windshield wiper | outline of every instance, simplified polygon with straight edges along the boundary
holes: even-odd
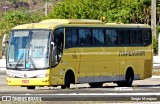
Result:
[[[27,53],[27,59],[28,57],[27,61],[30,62],[34,69],[37,69],[31,57],[31,55],[29,55],[30,49],[31,49],[31,45],[30,45],[27,50],[28,50]]]
[[[23,59],[24,53],[24,51],[18,60],[15,66],[15,69],[17,69],[17,66],[21,66],[21,64],[19,64],[22,59]]]
[[[29,59],[31,63],[31,64],[35,70],[36,69],[37,69],[31,57],[29,57]]]

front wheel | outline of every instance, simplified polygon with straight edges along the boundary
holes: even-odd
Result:
[[[32,90],[36,89],[35,88],[35,86],[27,86],[27,89]]]
[[[65,85],[61,85],[61,88],[64,89],[68,88],[69,89],[70,88],[71,80],[69,76],[66,76],[65,79]]]

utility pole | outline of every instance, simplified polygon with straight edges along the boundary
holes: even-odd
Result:
[[[152,1],[151,6],[151,22],[152,34],[155,39],[156,37],[156,0],[152,0],[151,3]]]
[[[48,15],[47,4],[48,3],[47,0],[45,2],[45,17]]]
[[[6,15],[6,12],[8,8],[8,6],[6,6],[6,0],[4,2],[3,10],[4,8],[5,12],[4,14]]]

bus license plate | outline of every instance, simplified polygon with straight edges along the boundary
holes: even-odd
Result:
[[[22,83],[29,83],[29,80],[22,80]]]

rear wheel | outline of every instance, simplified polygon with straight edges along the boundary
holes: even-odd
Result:
[[[134,79],[134,75],[132,70],[129,70],[126,72],[125,81],[121,81],[117,82],[117,85],[120,87],[131,87]]]
[[[27,86],[27,89],[34,90],[35,88],[35,86]]]
[[[133,82],[133,77],[132,73],[127,73],[126,78],[125,84],[127,87],[131,87]]]
[[[90,87],[93,88],[101,88],[103,84],[104,83],[89,83]]]

